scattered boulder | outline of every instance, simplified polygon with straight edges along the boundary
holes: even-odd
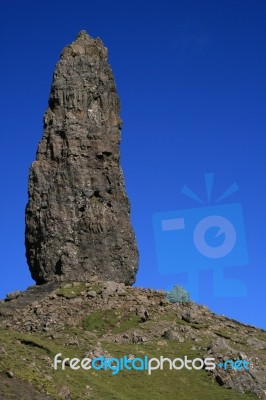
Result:
[[[263,350],[266,349],[266,342],[255,337],[250,337],[249,339],[248,337],[247,343],[255,349],[259,350]]]
[[[183,337],[175,330],[170,328],[164,331],[162,336],[166,339],[169,340],[176,340],[180,343],[183,343],[184,341],[184,337]]]
[[[6,295],[5,301],[10,301],[18,298],[22,293],[21,291],[13,291],[15,292],[11,292]]]
[[[67,400],[71,399],[71,398],[70,394],[71,396],[70,389],[65,385],[61,387],[60,387],[57,393],[59,398],[63,400]]]
[[[147,309],[142,305],[141,305],[136,308],[136,315],[141,318],[139,319],[143,322],[147,321],[149,318],[149,313]]]

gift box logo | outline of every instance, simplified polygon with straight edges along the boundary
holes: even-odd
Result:
[[[217,273],[221,273],[222,268],[246,265],[248,261],[247,249],[243,216],[242,207],[240,203],[222,204],[218,204],[223,200],[238,190],[238,186],[234,183],[215,201],[214,205],[210,206],[214,174],[207,173],[205,177],[208,205],[204,205],[204,203],[194,192],[185,185],[182,190],[182,193],[202,204],[202,207],[153,214],[153,223],[159,272],[163,275],[188,272],[191,275],[202,270],[207,269],[217,270]]]

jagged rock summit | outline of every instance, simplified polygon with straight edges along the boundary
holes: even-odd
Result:
[[[54,73],[48,108],[44,116],[44,133],[38,147],[36,161],[31,165],[28,190],[29,200],[26,209],[26,254],[32,277],[39,284],[55,280],[68,280],[85,281],[95,275],[102,279],[130,284],[134,283],[138,265],[138,253],[135,237],[130,221],[130,205],[125,191],[123,174],[120,164],[120,133],[122,122],[119,115],[120,105],[112,72],[107,59],[107,51],[100,39],[93,39],[85,31],[81,31],[74,42],[63,49]]]

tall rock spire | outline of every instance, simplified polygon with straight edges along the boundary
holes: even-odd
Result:
[[[120,164],[119,142],[122,122],[119,115],[120,105],[112,72],[107,60],[107,51],[100,39],[92,39],[85,31],[81,31],[74,42],[63,49],[54,73],[48,108],[44,116],[44,133],[38,147],[36,160],[31,166],[29,180],[29,199],[26,210],[26,254],[32,277],[39,284],[52,280],[85,280],[94,275],[106,280],[112,280],[129,284],[134,283],[138,265],[138,252],[134,235],[130,220],[130,205],[125,192],[123,175]]]

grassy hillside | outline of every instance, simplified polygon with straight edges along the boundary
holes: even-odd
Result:
[[[227,346],[224,351],[225,356],[232,349],[238,354],[252,352],[252,356],[265,361],[265,349],[252,349],[245,341],[246,333],[253,328],[241,325],[229,320],[227,325],[215,319],[210,312],[203,308],[197,322],[183,319],[180,314],[188,312],[190,305],[173,305],[164,303],[162,294],[156,293],[149,299],[150,307],[142,298],[146,294],[152,294],[139,289],[126,289],[118,295],[117,291],[104,296],[104,288],[100,285],[95,288],[77,284],[59,288],[32,308],[32,304],[21,307],[13,301],[2,303],[0,310],[2,317],[0,328],[0,369],[1,399],[9,399],[18,398],[17,389],[21,399],[45,398],[50,399],[108,399],[121,400],[134,399],[138,400],[163,399],[196,400],[207,399],[211,400],[258,399],[256,395],[248,390],[244,393],[219,385],[214,374],[203,370],[154,370],[149,377],[147,371],[122,371],[113,376],[111,371],[80,370],[74,371],[67,365],[65,370],[54,370],[52,366],[54,356],[58,353],[62,353],[63,357],[72,357],[84,358],[89,352],[103,354],[118,358],[131,355],[137,357],[158,357],[162,355],[171,359],[187,356],[192,359],[198,357],[204,358],[214,350],[213,343],[222,343]],[[34,310],[38,309],[37,321],[41,324],[46,311],[42,314],[45,307],[59,314],[65,321],[64,325],[56,322],[49,328],[27,329],[25,309],[29,319],[33,316]],[[149,313],[147,320],[143,321],[135,310],[143,300]],[[266,333],[258,329],[255,337],[259,344],[266,342]],[[66,316],[67,308],[69,313],[73,312],[76,316],[68,320]],[[164,332],[173,332],[168,337]],[[93,289],[99,290],[94,296]],[[54,305],[49,308],[49,300]],[[247,372],[236,371],[242,375]],[[101,300],[97,306],[97,297]]]

